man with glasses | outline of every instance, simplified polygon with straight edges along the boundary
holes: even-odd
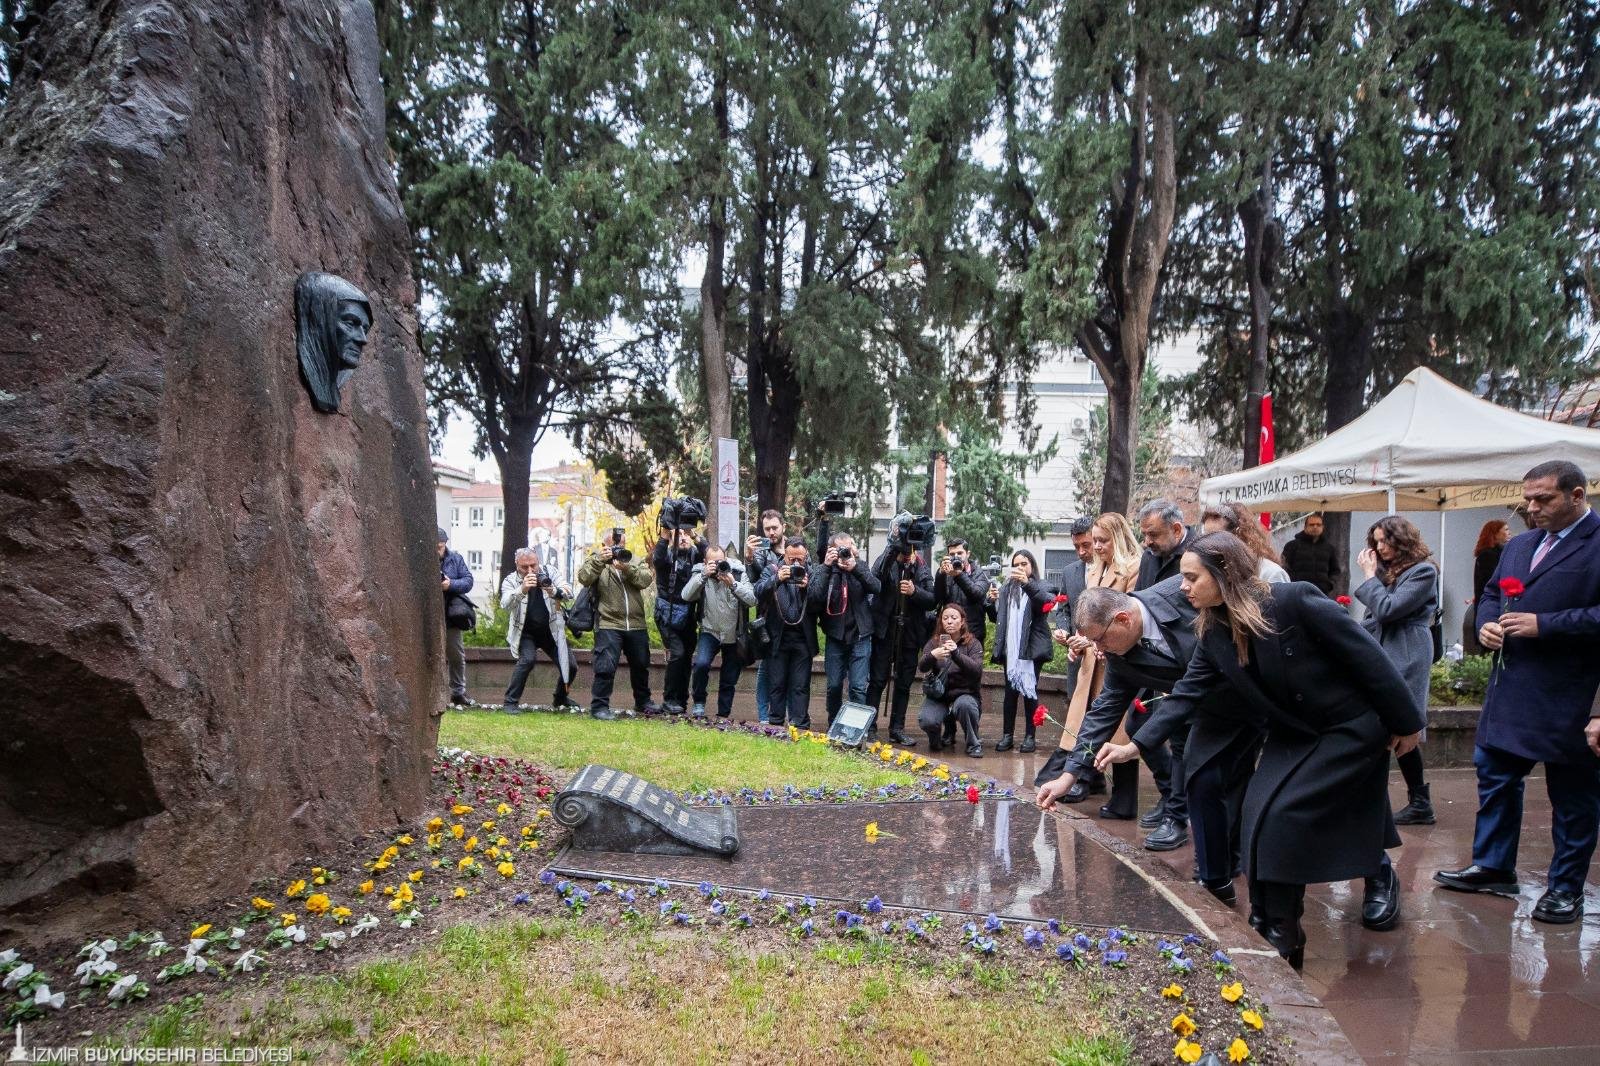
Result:
[[[1107,661],[1104,685],[1085,716],[1079,738],[1063,734],[1061,746],[1038,775],[1037,805],[1049,810],[1093,763],[1095,753],[1111,738],[1141,690],[1169,691],[1184,675],[1198,642],[1193,626],[1197,612],[1181,591],[1182,577],[1174,577],[1130,594],[1107,588],[1087,588],[1079,598],[1074,616],[1077,633],[1094,644],[1094,653]],[[1186,755],[1188,793],[1182,788],[1185,764],[1175,765],[1172,795],[1161,822],[1144,843],[1152,851],[1172,850],[1187,842],[1189,814],[1193,810],[1197,878],[1218,898],[1231,906],[1237,896],[1232,880],[1238,869],[1239,827],[1243,796],[1261,741],[1262,723],[1239,721],[1239,704],[1227,691],[1211,696],[1194,720]],[[1186,718],[1174,725],[1188,730],[1192,722]]]

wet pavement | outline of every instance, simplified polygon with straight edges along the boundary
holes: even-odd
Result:
[[[959,912],[1041,922],[1053,917],[1075,926],[1112,926],[1177,935],[1193,931],[1193,923],[1169,898],[1154,890],[1133,864],[1075,830],[1072,820],[1053,817],[1015,800],[949,801],[750,807],[738,809],[741,850],[734,857],[653,855],[569,849],[551,865],[557,873],[598,877],[661,878],[693,884],[703,881],[738,890],[804,894],[853,906],[875,895],[888,905],[918,910]],[[869,845],[863,839],[867,823],[874,821],[885,834]]]
[[[1469,769],[1429,771],[1438,824],[1401,829],[1406,845],[1392,853],[1403,888],[1401,923],[1387,934],[1368,931],[1359,924],[1361,882],[1313,886],[1307,895],[1305,987],[1327,1009],[1366,1062],[1437,1064],[1600,1064],[1600,870],[1591,864],[1584,920],[1565,927],[1533,922],[1530,911],[1543,889],[1550,853],[1550,808],[1541,772],[1528,778],[1519,870],[1522,893],[1517,899],[1448,892],[1431,882],[1433,871],[1469,864],[1477,788]],[[1096,818],[1101,796],[1070,808],[1068,818],[1083,834],[1125,851],[1215,930],[1223,943],[1246,943],[1252,936],[1239,914],[1222,907],[1186,881],[1193,870],[1191,847],[1157,854],[1139,848],[1145,833],[1133,822]],[[1060,730],[1048,721],[1040,731],[1038,753],[993,753],[1000,715],[987,708],[982,725],[985,755],[978,761],[947,751],[939,755],[955,769],[976,772],[1014,787],[1031,789],[1033,776],[1056,745]],[[1294,988],[1285,987],[1280,1013],[1302,1009],[1314,1023],[1319,1004],[1292,1005]],[[736,719],[753,720],[753,701],[746,683],[735,706]],[[1139,808],[1146,811],[1157,797],[1153,781],[1141,772]],[[1391,774],[1391,797],[1397,809],[1406,799],[1398,772]],[[1012,838],[1030,824],[1014,815]],[[1065,854],[1060,832],[1051,835],[1057,854]],[[814,700],[813,721],[825,722],[818,700]],[[916,751],[926,753],[926,741],[919,736]]]

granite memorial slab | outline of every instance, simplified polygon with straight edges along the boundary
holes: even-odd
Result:
[[[686,804],[680,797],[643,779],[613,768],[592,764],[583,768],[557,797],[553,810],[555,819],[572,829],[571,847],[579,850],[626,854],[701,856],[731,857],[741,847],[736,813],[732,807],[698,808]]]
[[[1007,799],[985,800],[973,805],[965,800],[745,807],[739,815],[740,850],[731,860],[703,855],[666,856],[571,847],[556,856],[551,868],[562,875],[644,881],[659,877],[692,885],[704,880],[735,891],[769,891],[853,903],[877,895],[888,905],[921,910],[984,914],[1037,922],[1053,917],[1081,926],[1124,926],[1145,931],[1175,933],[1191,931],[1191,925],[1170,899],[1128,862],[1074,828],[1074,820],[1049,816],[1026,803]],[[865,838],[865,824],[876,821],[885,835],[870,843]]]

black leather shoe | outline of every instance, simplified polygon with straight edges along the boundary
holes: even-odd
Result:
[[[460,695],[452,695],[450,702],[451,705],[469,707],[474,705],[472,700],[464,694]]]
[[[1113,820],[1133,820],[1135,816],[1131,813],[1125,813],[1115,809],[1109,805],[1102,805],[1099,809],[1099,816],[1104,819]]]
[[[609,721],[617,720],[617,714],[609,707],[593,708],[590,713],[595,720]]]
[[[553,700],[552,706],[559,709],[576,708],[581,706],[578,702],[565,695],[560,695]]]
[[[1165,817],[1165,808],[1163,802],[1158,802],[1156,806],[1141,816],[1138,821],[1141,828],[1150,829],[1155,829],[1160,826]]]
[[[1011,734],[1004,734],[994,748],[995,752],[1003,752],[1011,750],[1013,746],[1013,738]]]
[[[1083,781],[1077,780],[1062,798],[1063,802],[1071,804],[1083,802],[1088,796],[1090,791]]]
[[[969,757],[977,759],[982,757],[982,750],[981,743],[975,742],[968,745],[965,750],[965,754]]]
[[[510,715],[517,715],[523,713],[519,704],[506,704],[501,707],[502,713]]]
[[[1028,734],[1023,740],[1017,750],[1022,754],[1033,753],[1036,749],[1036,742],[1034,736]]]
[[[1226,906],[1231,907],[1237,906],[1237,893],[1234,882],[1230,879],[1219,885],[1214,885],[1206,882],[1202,879],[1195,878],[1211,894]]]
[[[889,738],[892,743],[902,747],[915,747],[916,741],[908,737],[903,731],[896,729],[889,730]]]
[[[1582,894],[1562,891],[1552,889],[1545,892],[1539,899],[1532,912],[1532,916],[1535,920],[1552,924],[1571,924],[1583,915],[1583,901]]]
[[[1465,892],[1483,892],[1514,897],[1519,889],[1515,872],[1482,867],[1475,864],[1460,870],[1439,870],[1434,875],[1434,880],[1448,889]]]
[[[1265,924],[1265,917],[1256,903],[1252,902],[1248,913],[1247,922],[1251,928],[1264,935]]]
[[[1185,825],[1173,818],[1166,818],[1155,831],[1146,838],[1143,845],[1146,850],[1157,851],[1170,851],[1182,846],[1188,842],[1188,833]]]
[[[1394,928],[1399,918],[1400,888],[1398,878],[1391,865],[1385,865],[1377,876],[1366,878],[1361,920],[1364,926],[1375,931],[1387,931]]]
[[[941,736],[935,733],[928,733],[929,748],[928,749],[930,753],[935,753],[941,751],[945,745],[942,740]]]

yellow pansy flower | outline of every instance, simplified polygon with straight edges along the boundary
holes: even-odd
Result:
[[[436,816],[428,821],[425,828],[431,833],[437,833],[441,831],[444,825],[444,820],[440,817]]]
[[[288,927],[294,925],[297,920],[297,916],[292,913],[287,913],[282,915],[281,920],[282,927]]]
[[[414,843],[413,838],[409,833],[396,838],[396,844],[403,846],[410,846]]]
[[[359,892],[363,895],[368,895],[375,889],[375,882],[369,879],[358,886]]]
[[[408,876],[409,880],[414,883],[419,882],[424,878],[424,871],[419,869],[411,872]]]
[[[213,926],[209,923],[196,926],[191,932],[190,939],[198,939],[204,936]]]
[[[523,838],[527,838],[533,836],[535,831],[533,827],[528,825],[526,825],[521,828],[520,833]]]
[[[285,892],[286,897],[293,898],[303,893],[306,887],[306,881],[302,879],[292,882],[287,888]]]
[[[331,901],[326,894],[318,893],[310,896],[306,899],[304,905],[306,910],[310,913],[318,915],[327,913],[331,908]]]
[[[251,904],[255,909],[264,913],[275,909],[275,904],[271,901],[260,897],[252,898]]]
[[[458,817],[472,812],[473,808],[469,805],[457,804],[451,808],[451,813]]]
[[[1235,1038],[1227,1049],[1229,1061],[1233,1063],[1240,1063],[1246,1061],[1250,1056],[1250,1051],[1245,1041],[1241,1038]]]
[[[503,817],[513,813],[513,808],[509,805],[503,802],[497,806],[496,810],[497,814]]]
[[[460,899],[466,898],[468,894],[466,888],[458,886],[453,890],[453,898]]]
[[[466,851],[470,852],[476,849],[478,845],[478,838],[473,836],[468,838],[464,845]]]
[[[459,840],[463,838],[465,834],[465,828],[463,824],[458,823],[451,826],[451,834],[453,838]]]
[[[1161,995],[1166,998],[1178,998],[1182,996],[1183,992],[1183,988],[1176,983],[1172,983],[1161,990]]]
[[[1242,983],[1235,982],[1231,984],[1221,987],[1220,994],[1223,999],[1231,1003],[1236,1002],[1243,996],[1244,990]]]
[[[1203,1053],[1202,1047],[1197,1043],[1190,1042],[1186,1039],[1180,1039],[1174,1047],[1174,1054],[1182,1062],[1192,1064],[1198,1062]]]
[[[351,916],[352,912],[349,908],[342,906],[333,907],[332,916],[336,922],[341,924]]]
[[[395,892],[395,898],[406,903],[412,902],[414,898],[414,894],[409,884],[403,882]]]
[[[1181,1037],[1187,1037],[1193,1034],[1197,1027],[1191,1018],[1185,1013],[1181,1013],[1170,1022],[1170,1028]]]
[[[487,832],[493,832],[496,824],[493,820],[486,820],[481,823],[480,828]]]
[[[497,871],[501,876],[509,878],[515,875],[515,865],[507,860],[498,864]]]
[[[470,856],[465,856],[458,863],[458,869],[464,870],[473,867],[475,864],[475,860]]]
[[[878,823],[874,821],[866,824],[865,829],[865,835],[868,842],[876,842],[880,834]]]
[[[1244,1010],[1241,1015],[1241,1020],[1246,1024],[1259,1031],[1263,1029],[1264,1025],[1264,1021],[1261,1014],[1254,1010]]]

